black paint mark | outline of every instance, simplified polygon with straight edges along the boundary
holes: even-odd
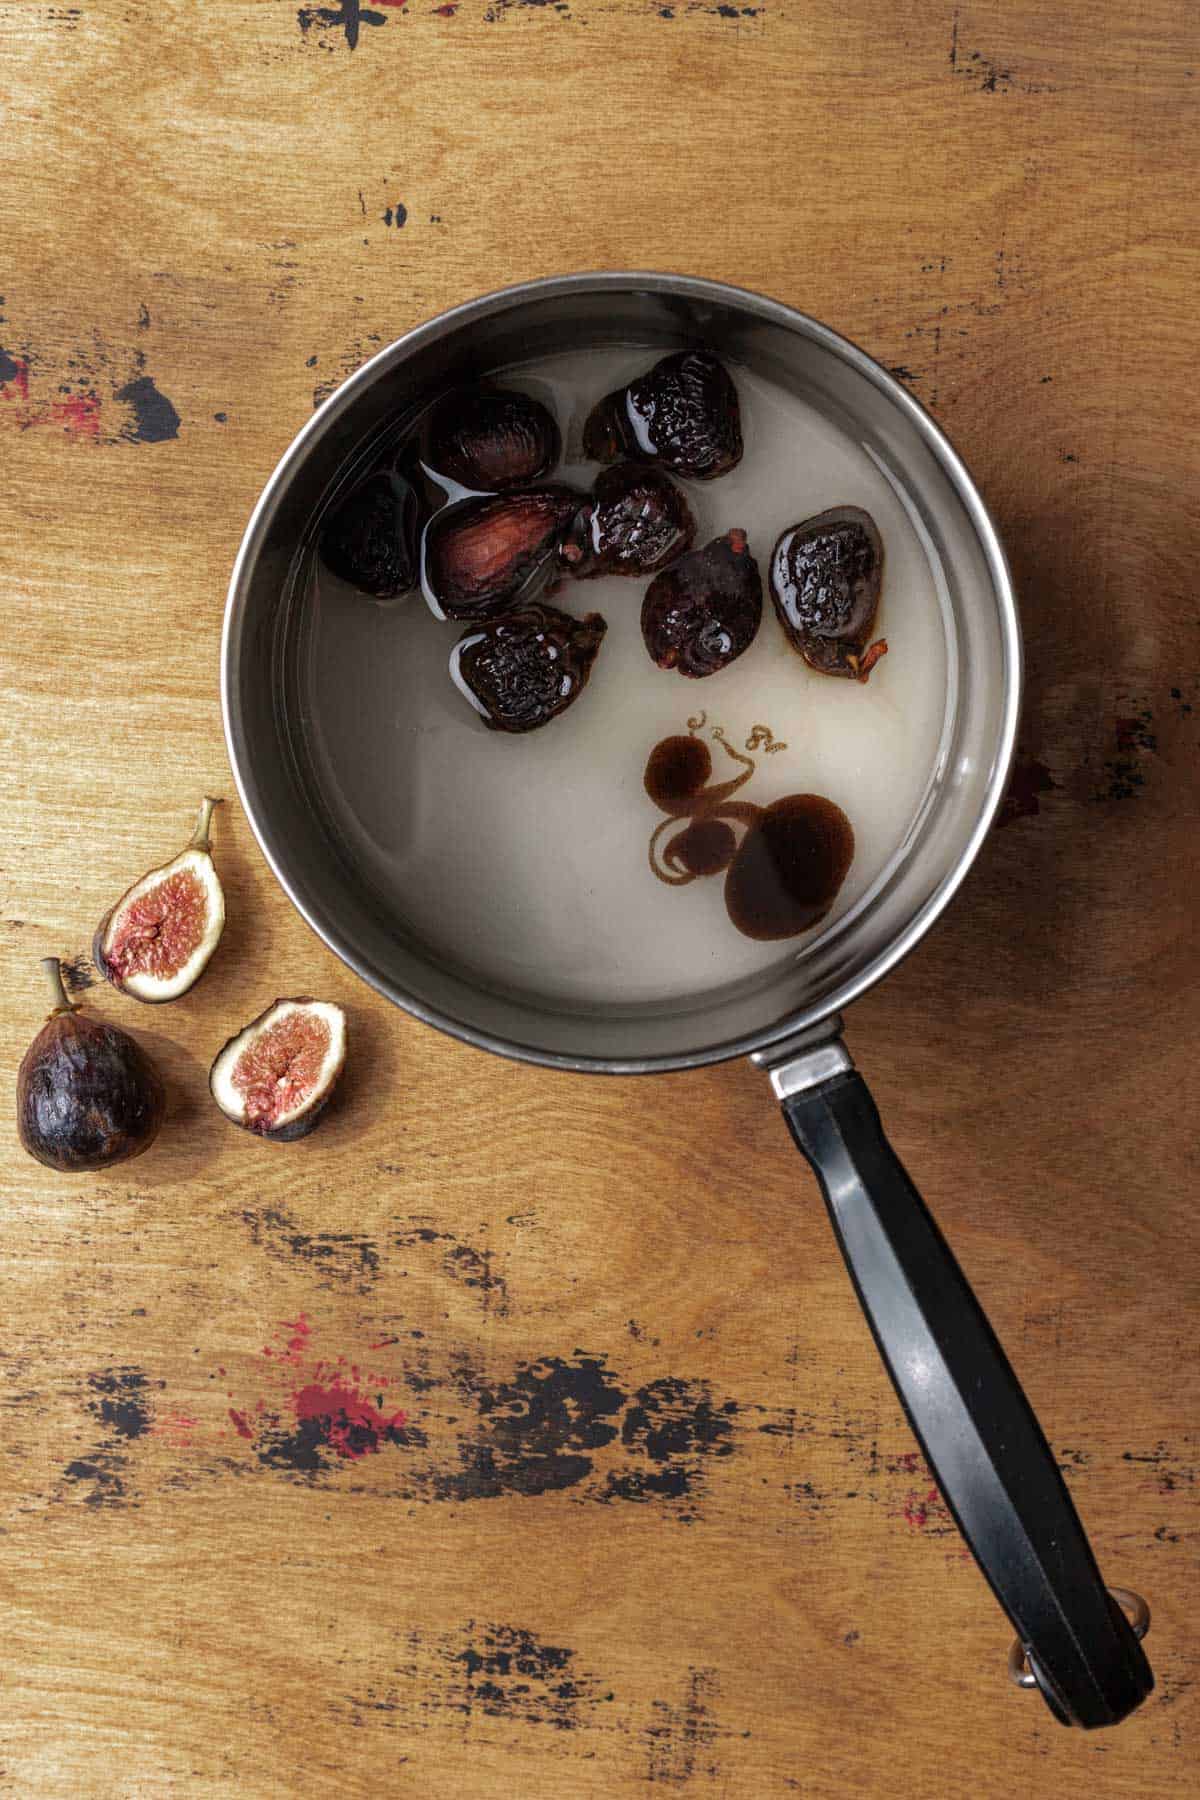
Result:
[[[93,962],[84,955],[60,959],[60,967],[66,987],[70,993],[79,992],[96,985],[101,978]]]
[[[398,229],[404,226],[408,217],[408,211],[404,204],[398,201],[394,207],[388,205],[383,216],[383,222],[389,227],[394,226]]]
[[[1159,1441],[1149,1452],[1139,1453],[1127,1451],[1123,1453],[1123,1461],[1146,1466],[1156,1477],[1159,1494],[1166,1494],[1194,1486],[1200,1476],[1200,1472],[1194,1464],[1183,1459],[1163,1441]]]
[[[84,1504],[94,1509],[123,1505],[127,1500],[127,1457],[123,1446],[147,1434],[153,1421],[152,1390],[164,1387],[163,1381],[153,1382],[140,1368],[125,1366],[93,1373],[87,1378],[92,1397],[88,1400],[88,1410],[103,1425],[106,1436],[91,1451],[65,1465],[62,1479],[73,1484],[91,1484],[91,1490],[83,1496]]]
[[[637,1390],[621,1424],[621,1442],[628,1452],[656,1466],[648,1469],[637,1465],[625,1471],[610,1472],[602,1498],[644,1501],[655,1498],[684,1499],[691,1494],[702,1472],[701,1461],[706,1456],[726,1456],[732,1453],[732,1421],[739,1409],[732,1399],[714,1407],[707,1385],[666,1377]]]
[[[140,375],[115,391],[115,399],[130,406],[133,411],[133,420],[122,429],[120,436],[132,442],[151,443],[167,441],[177,437],[181,421],[180,416],[171,401],[159,391],[151,377]]]
[[[1014,762],[1008,788],[996,820],[997,829],[1003,828],[1022,818],[1039,814],[1041,809],[1039,796],[1055,789],[1057,785],[1045,764],[1025,753],[1018,753]]]
[[[492,1716],[566,1729],[577,1727],[580,1701],[591,1697],[591,1684],[573,1675],[574,1650],[542,1643],[529,1632],[509,1626],[498,1625],[486,1628],[457,1657],[463,1668],[465,1697],[461,1709],[469,1715],[475,1708]]]
[[[149,1430],[153,1416],[150,1394],[151,1384],[146,1374],[136,1367],[123,1367],[93,1374],[88,1377],[88,1383],[96,1398],[89,1402],[89,1408],[113,1435],[126,1439],[137,1439]],[[152,1385],[160,1388],[165,1384],[160,1381]]]
[[[348,47],[351,52],[358,46],[361,25],[382,26],[387,23],[386,14],[361,6],[361,0],[342,0],[337,7],[306,5],[299,8],[297,17],[301,33],[306,36],[313,30],[341,29]]]
[[[24,362],[16,358],[4,348],[0,346],[0,385],[4,385],[15,380],[24,373],[26,366]]]
[[[343,1466],[369,1454],[377,1453],[384,1444],[419,1448],[426,1440],[421,1430],[390,1422],[371,1406],[355,1406],[353,1415],[333,1402],[327,1408],[297,1421],[294,1429],[269,1428],[257,1442],[256,1452],[263,1465],[296,1475],[309,1476]]]
[[[910,369],[907,365],[901,363],[888,366],[888,372],[898,379],[909,385],[918,385],[923,378]]]
[[[362,1294],[369,1291],[379,1273],[380,1259],[378,1247],[370,1238],[358,1233],[304,1232],[298,1229],[296,1221],[282,1209],[266,1208],[260,1211],[245,1209],[240,1213],[255,1246],[278,1258],[295,1258],[310,1265],[320,1287],[350,1286]]]
[[[368,359],[384,341],[379,333],[368,333],[366,337],[354,340],[335,361],[334,372],[316,384],[313,390],[313,407],[317,407],[336,390],[342,380]],[[307,366],[316,366],[315,356]]]
[[[84,1504],[93,1509],[120,1506],[127,1496],[123,1474],[127,1459],[112,1450],[99,1449],[88,1457],[76,1459],[67,1465],[63,1472],[64,1479],[72,1483],[92,1483],[91,1491],[82,1496]]]
[[[573,1490],[576,1504],[659,1502],[677,1523],[690,1525],[698,1516],[714,1459],[733,1455],[741,1409],[734,1400],[714,1397],[707,1383],[664,1376],[629,1393],[603,1357],[581,1350],[519,1363],[505,1376],[483,1369],[467,1351],[451,1352],[448,1363],[436,1355],[419,1330],[394,1328],[369,1347],[370,1351],[399,1347],[392,1373],[369,1376],[347,1357],[279,1371],[287,1389],[272,1399],[231,1395],[235,1410],[255,1424],[238,1435],[252,1437],[261,1463],[307,1481],[338,1479],[349,1463],[368,1453],[397,1448],[409,1453],[390,1458],[392,1493],[408,1501],[460,1504],[512,1496],[530,1497]],[[265,1248],[290,1256],[291,1220],[281,1229],[260,1213],[248,1215]],[[443,1254],[446,1241],[429,1227],[407,1235]]]
[[[1060,449],[1059,454],[1059,460],[1064,464],[1073,464],[1079,462],[1079,456],[1064,449]]]
[[[949,61],[953,74],[980,92],[990,94],[1006,94],[1014,92],[1030,95],[1057,92],[1056,88],[1049,84],[1032,82],[1019,78],[1011,68],[1003,67],[977,50],[961,56],[958,47],[958,28],[959,16],[956,10],[953,23]]]
[[[417,1630],[404,1633],[401,1658],[388,1687],[370,1687],[333,1705],[336,1712],[348,1707],[352,1722],[361,1725],[369,1714],[373,1725],[406,1733],[432,1728],[446,1712],[459,1716],[467,1729],[477,1716],[562,1731],[588,1724],[595,1708],[613,1704],[614,1694],[591,1673],[578,1665],[574,1649],[542,1642],[534,1633],[514,1625],[469,1621],[459,1631],[430,1639]]]
[[[494,1269],[494,1255],[491,1249],[481,1251],[456,1239],[452,1234],[421,1225],[399,1233],[392,1240],[396,1248],[407,1248],[419,1244],[439,1244],[445,1246],[441,1253],[441,1266],[444,1273],[459,1285],[478,1291],[485,1312],[495,1311],[498,1316],[507,1316],[509,1310],[507,1283]]]
[[[1136,797],[1145,784],[1146,777],[1141,766],[1146,757],[1157,750],[1157,737],[1152,728],[1153,716],[1149,708],[1144,707],[1133,713],[1118,716],[1114,722],[1114,752],[1104,761],[1102,781],[1091,797],[1095,800],[1128,800]]]
[[[151,318],[147,307],[143,302],[139,306],[137,321],[137,327],[140,331],[149,329],[151,322]]]
[[[213,417],[216,422],[223,423],[227,422],[228,415],[222,411],[213,413]]]
[[[712,1778],[719,1774],[719,1765],[714,1750],[720,1731],[713,1716],[712,1705],[719,1693],[716,1671],[710,1668],[692,1668],[688,1671],[686,1695],[681,1705],[657,1700],[652,1702],[650,1723],[645,1730],[647,1745],[646,1781],[685,1786],[698,1774]]]
[[[617,1438],[617,1426],[608,1422],[620,1412],[626,1398],[601,1359],[577,1352],[571,1361],[553,1357],[518,1366],[512,1381],[489,1385],[467,1366],[458,1371],[457,1382],[465,1398],[471,1398],[479,1411],[479,1431],[459,1442],[460,1470],[431,1471],[429,1487],[437,1499],[466,1501],[515,1494],[531,1496],[575,1486],[594,1470],[592,1453]]]

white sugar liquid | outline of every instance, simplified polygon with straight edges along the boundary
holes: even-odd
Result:
[[[577,616],[598,610],[609,624],[588,685],[574,705],[542,729],[517,737],[489,731],[448,677],[449,654],[467,625],[436,620],[420,596],[380,603],[348,589],[313,559],[306,575],[308,748],[316,779],[351,856],[403,929],[482,982],[570,1007],[680,1000],[793,960],[867,894],[899,852],[931,782],[946,710],[946,645],[940,583],[900,490],[871,455],[821,412],[783,389],[734,364],[746,451],[737,470],[710,483],[681,483],[697,519],[697,546],[735,526],[745,528],[764,583],[763,621],[752,647],[720,674],[694,681],[654,667],[638,623],[646,578],[567,581],[550,603]],[[749,940],[730,924],[720,876],[667,887],[650,870],[648,840],[664,816],[644,793],[643,774],[653,746],[704,713],[716,783],[741,772],[711,735],[715,726],[741,751],[759,725],[787,748],[755,755],[756,771],[736,797],[762,805],[790,793],[817,792],[838,803],[854,826],[855,856],[831,914],[807,935],[774,944]],[[865,685],[813,672],[789,645],[774,614],[767,587],[771,550],[782,529],[840,503],[868,509],[886,547],[883,590],[875,631],[890,647]],[[580,459],[582,423],[594,400],[650,366],[661,351],[590,350],[527,365],[504,378],[549,403],[562,428],[565,461],[555,477],[587,489],[598,470]]]

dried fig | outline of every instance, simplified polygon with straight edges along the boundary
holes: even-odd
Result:
[[[213,1062],[209,1086],[218,1106],[232,1122],[257,1135],[277,1141],[291,1141],[311,1133],[326,1107],[344,1065],[346,1049],[346,1020],[341,1007],[305,996],[279,999],[226,1043]]]
[[[401,471],[394,467],[369,475],[338,504],[325,526],[320,541],[320,557],[337,577],[377,598],[397,598],[412,591],[418,584],[418,547],[422,509],[415,487]]]
[[[589,458],[609,464],[625,457],[658,463],[680,476],[707,481],[728,472],[740,462],[743,451],[737,390],[727,370],[709,351],[689,349],[666,356],[640,377],[603,398],[593,409],[584,425],[584,452]]]
[[[536,484],[550,474],[560,457],[561,437],[555,420],[542,404],[522,393],[484,385],[454,390],[435,405],[428,431],[428,464],[432,471],[467,489],[486,492],[501,492]]]
[[[425,535],[424,578],[427,598],[439,616],[461,619],[481,618],[504,609],[535,593],[551,571],[557,547],[583,496],[573,489],[557,485],[510,494],[474,497],[451,504],[435,515]]]
[[[858,507],[846,506],[830,509],[784,531],[774,547],[770,571],[770,587],[775,610],[790,641],[814,670],[865,682],[874,664],[888,651],[885,639],[868,645],[880,600],[884,555],[881,537],[871,515]]]
[[[703,548],[691,551],[654,578],[645,594],[640,618],[646,649],[659,667],[693,678],[706,677],[726,667],[750,646],[762,616],[762,583],[756,561],[750,553],[745,532],[735,528]]]
[[[24,1150],[45,1166],[68,1173],[98,1170],[144,1153],[159,1132],[165,1110],[165,1093],[158,1072],[138,1043],[122,1029],[85,1016],[66,994],[57,958],[43,959],[54,1008],[24,1056],[17,1075],[18,1134]]]
[[[203,973],[220,940],[225,920],[224,896],[211,856],[210,828],[213,810],[220,801],[206,797],[201,803],[195,831],[184,850],[170,862],[147,873],[127,891],[100,923],[93,940],[93,957],[101,973],[115,987],[142,1001],[154,1003],[169,1001],[188,991]]]
[[[570,706],[585,687],[607,624],[601,616],[592,612],[581,621],[543,603],[488,621],[462,637],[450,658],[451,678],[490,729],[520,734],[539,728]]]
[[[659,570],[692,546],[696,523],[685,497],[664,474],[654,469],[627,463],[602,471],[594,484],[592,495],[575,516],[559,550],[560,561],[577,577],[584,578],[610,574],[636,576]]]

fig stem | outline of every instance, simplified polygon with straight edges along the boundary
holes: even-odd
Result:
[[[45,957],[40,962],[52,999],[52,1016],[59,1013],[78,1011],[78,1006],[69,999],[63,980],[60,959],[53,957]]]
[[[210,830],[212,817],[216,806],[222,803],[220,798],[206,797],[201,802],[198,813],[196,826],[187,848],[207,853],[211,850]]]

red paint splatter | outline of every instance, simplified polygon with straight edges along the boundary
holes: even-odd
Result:
[[[377,4],[384,7],[394,9],[402,9],[408,0],[376,0]]]
[[[322,1439],[342,1457],[355,1458],[378,1451],[382,1442],[389,1441],[405,1424],[406,1416],[403,1409],[387,1416],[353,1387],[335,1380],[326,1386],[318,1382],[310,1383],[293,1396],[295,1415],[299,1422],[314,1421],[319,1423]]]
[[[1019,754],[1014,764],[1009,786],[996,820],[997,829],[1006,826],[1021,818],[1036,815],[1040,812],[1039,795],[1055,789],[1057,785],[1045,764],[1027,755]]]
[[[148,1435],[164,1439],[171,1447],[186,1448],[191,1446],[194,1432],[198,1422],[195,1417],[181,1411],[161,1416],[151,1427]]]
[[[929,1522],[930,1510],[940,1505],[940,1496],[936,1487],[930,1489],[923,1498],[915,1493],[910,1493],[906,1498],[903,1509],[903,1516],[909,1525],[917,1529],[924,1529]]]
[[[51,421],[62,425],[67,434],[76,438],[98,438],[100,434],[100,399],[93,391],[50,403],[49,414]]]
[[[400,1342],[399,1337],[394,1336],[390,1336],[372,1343],[367,1348],[373,1350],[394,1345]]]
[[[296,1319],[279,1321],[276,1341],[263,1345],[261,1353],[286,1385],[272,1403],[260,1397],[252,1407],[230,1405],[227,1414],[237,1434],[278,1456],[280,1434],[289,1432],[289,1413],[301,1448],[308,1455],[315,1444],[332,1450],[341,1458],[356,1459],[379,1450],[386,1443],[399,1441],[407,1416],[402,1409],[388,1408],[384,1397],[393,1377],[359,1365],[358,1361],[341,1354],[333,1360],[311,1356],[313,1331],[308,1315],[301,1313]],[[397,1336],[389,1336],[370,1348],[401,1342]],[[294,1386],[298,1372],[300,1385]]]
[[[457,12],[458,8],[457,4],[446,4],[437,6],[433,10],[435,15],[448,18],[455,16]]]
[[[301,1313],[295,1321],[279,1321],[279,1331],[292,1333],[283,1347],[265,1345],[262,1349],[263,1356],[294,1366],[299,1366],[307,1349],[311,1326],[306,1314]]]

